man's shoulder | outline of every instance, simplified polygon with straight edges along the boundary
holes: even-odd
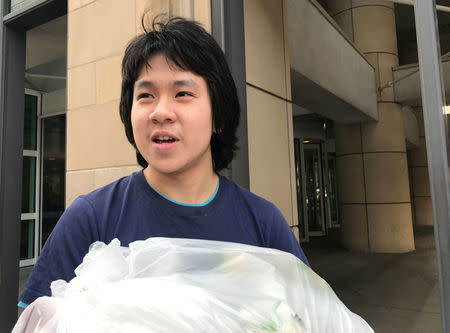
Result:
[[[81,226],[96,225],[101,217],[108,216],[115,213],[122,205],[121,204],[126,200],[127,194],[125,193],[136,192],[139,180],[134,178],[139,176],[139,172],[134,172],[134,173],[116,180],[89,193],[80,195],[73,200],[68,206],[63,215],[58,223],[62,223],[73,226],[73,220],[82,221],[82,223],[77,222],[76,225]]]
[[[143,174],[142,176],[142,171],[137,171],[127,176],[122,177],[106,185],[100,187],[87,194],[82,195],[79,197],[91,203],[95,203],[99,201],[104,202],[110,200],[115,200],[123,198],[128,192],[132,192],[138,190],[142,182]]]
[[[254,193],[247,189],[242,187],[239,185],[228,179],[224,178],[226,183],[226,187],[230,190],[228,192],[230,196],[232,196],[253,210],[257,210],[262,213],[269,211],[278,211],[277,207],[270,201]]]

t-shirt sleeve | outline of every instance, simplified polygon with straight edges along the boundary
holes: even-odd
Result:
[[[278,249],[283,251],[288,252],[294,255],[301,260],[307,265],[310,266],[308,261],[300,245],[291,229],[281,213],[278,208],[272,205],[273,211],[273,217],[268,229],[268,235],[266,236],[268,240],[268,246],[271,248]]]
[[[38,259],[28,279],[24,290],[20,297],[20,301],[26,304],[30,304],[38,297],[51,295],[50,286],[51,282],[55,280],[61,279],[69,281],[75,276],[74,269],[81,263],[84,256],[88,251],[89,247],[94,241],[98,240],[98,233],[95,212],[90,202],[85,197],[79,197],[66,210],[59,220],[46,242]]]

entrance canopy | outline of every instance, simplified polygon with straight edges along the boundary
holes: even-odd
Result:
[[[378,120],[376,82],[374,69],[336,23],[323,9],[319,4],[306,0],[287,0],[288,30],[291,70],[292,99],[293,103],[332,120],[347,124]],[[297,18],[301,12],[301,19]]]

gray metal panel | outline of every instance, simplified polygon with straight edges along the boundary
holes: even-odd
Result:
[[[450,333],[450,197],[448,141],[444,115],[445,98],[442,81],[442,74],[440,62],[440,49],[437,26],[436,4],[434,0],[416,0],[414,3],[420,74],[421,78],[422,98],[429,173],[434,221],[434,229],[436,249],[438,264],[443,332]]]
[[[239,150],[231,164],[231,170],[228,175],[234,182],[245,188],[249,189],[249,170],[248,147],[247,113],[246,98],[246,82],[245,59],[244,20],[244,8],[242,0],[227,1],[221,0],[211,0],[212,27],[212,33],[216,40],[223,49],[237,87],[237,91],[241,108],[241,114],[240,123],[237,132]]]
[[[225,51],[225,32],[224,23],[225,25],[224,18],[224,0],[211,0],[211,18],[212,34],[213,36],[224,51]]]
[[[0,327],[2,331],[6,332],[11,330],[17,318],[17,303],[19,280],[19,257],[21,198],[23,134],[24,122],[24,85],[25,63],[25,32],[7,27],[2,25],[1,45],[3,50],[2,57],[1,77],[0,122],[0,247]]]
[[[67,12],[67,0],[39,0],[22,9],[3,16],[3,23],[9,26],[24,30],[29,30],[48,21],[66,14]]]

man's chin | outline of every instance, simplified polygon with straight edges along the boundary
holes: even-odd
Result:
[[[157,174],[157,175],[169,177],[170,176],[176,176],[183,175],[181,174],[188,172],[186,171],[190,169],[184,166],[176,165],[167,165],[149,164],[149,165],[146,169],[146,170],[149,175],[152,174]]]

